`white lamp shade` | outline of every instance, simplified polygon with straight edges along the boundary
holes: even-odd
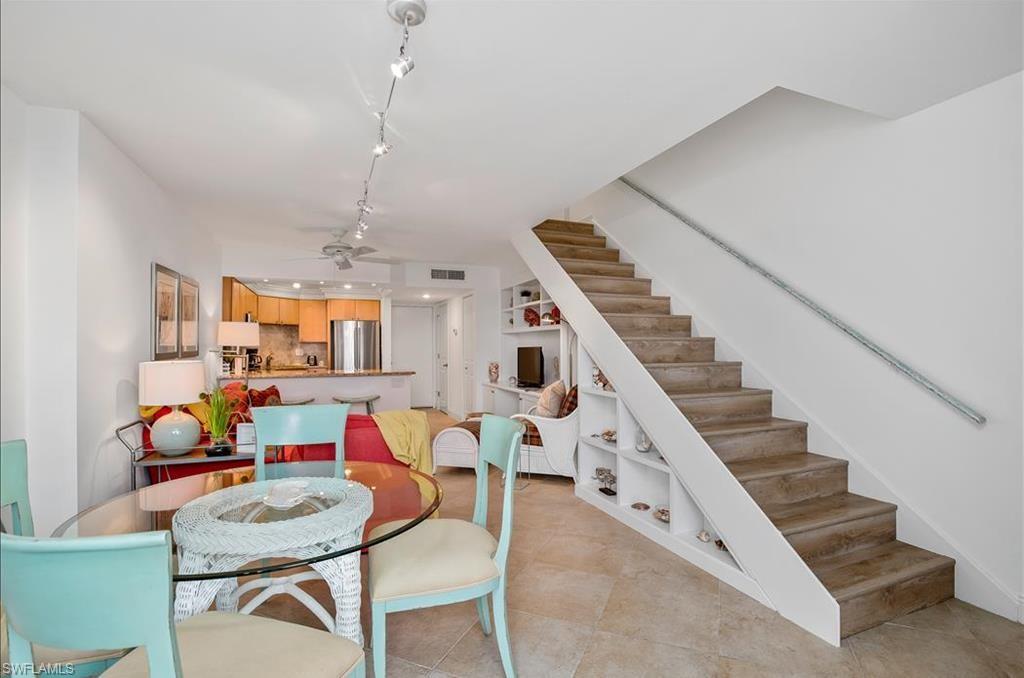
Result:
[[[198,402],[200,393],[205,389],[205,375],[203,363],[197,360],[189,361],[155,361],[139,363],[139,405],[146,406],[178,405]]]
[[[260,344],[259,324],[251,322],[220,322],[218,329],[218,337],[217,342],[219,346],[234,346],[250,348],[258,348]]]

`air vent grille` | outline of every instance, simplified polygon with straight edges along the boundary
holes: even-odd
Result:
[[[454,280],[465,281],[465,270],[443,269],[431,269],[431,279],[438,280]]]

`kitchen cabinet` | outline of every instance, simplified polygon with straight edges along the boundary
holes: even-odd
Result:
[[[349,299],[329,299],[327,302],[327,309],[328,321],[335,320],[348,320],[355,319],[355,300]]]
[[[290,298],[279,298],[279,323],[283,325],[299,325],[299,307],[298,309],[299,300]]]
[[[298,314],[299,342],[327,342],[327,302],[323,300],[298,300]]]
[[[379,301],[373,300],[355,300],[355,319],[360,320],[365,320],[380,321],[380,305]]]
[[[258,296],[258,311],[257,316],[261,324],[280,324],[280,299],[275,297]]]
[[[244,320],[245,313],[250,313],[252,321],[259,322],[258,296],[245,285],[241,285],[240,298],[242,309],[242,313],[239,320]]]

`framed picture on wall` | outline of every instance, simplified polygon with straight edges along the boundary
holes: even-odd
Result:
[[[179,309],[180,333],[180,351],[179,356],[183,358],[195,357],[199,355],[198,337],[199,333],[199,285],[195,280],[181,275],[179,289],[180,294]]]
[[[153,284],[153,360],[161,360],[178,358],[180,353],[179,316],[180,277],[178,273],[162,265],[153,263]]]

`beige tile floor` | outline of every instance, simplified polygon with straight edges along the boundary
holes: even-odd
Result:
[[[536,477],[515,495],[514,533],[510,555],[509,618],[514,658],[518,674],[524,678],[592,677],[785,676],[882,676],[917,677],[1024,676],[1024,627],[956,600],[906,616],[843,641],[841,648],[830,646],[574,497],[570,480]],[[502,676],[496,643],[482,634],[472,603],[388,615],[388,675],[475,678]],[[475,479],[471,470],[447,469],[437,474],[446,492],[441,511],[445,517],[471,517]],[[280,595],[260,608],[260,613],[317,627],[316,619],[292,599]],[[490,528],[497,534],[500,505],[498,478],[492,476]],[[308,590],[331,609],[326,587],[313,583]],[[364,629],[370,629],[368,607],[364,604]]]

